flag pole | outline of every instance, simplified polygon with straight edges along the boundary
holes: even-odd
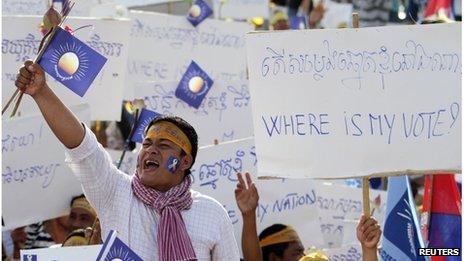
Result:
[[[34,63],[37,63],[41,58],[52,39],[58,27],[60,27],[64,22],[67,18],[67,16],[72,9],[74,7],[75,3],[68,1],[66,1],[65,8],[67,10],[62,10],[61,14],[61,18],[59,24],[53,27],[52,28],[43,38],[41,43],[39,47],[39,52],[37,56],[34,60]],[[18,94],[20,92],[17,88],[7,103],[2,110],[2,116],[11,103]],[[9,117],[13,117],[15,115],[21,101],[24,93],[21,90],[21,93],[19,97],[16,102],[15,106],[12,113]],[[53,1],[50,6],[51,9],[53,5]]]
[[[135,127],[138,121],[139,115],[139,111],[138,107],[135,111],[135,118],[130,131],[129,135],[125,141],[124,145],[123,152],[120,157],[117,168],[120,169],[121,166],[127,150],[128,150],[129,144],[133,135],[134,131],[135,131]]]
[[[9,100],[2,110],[2,116],[6,110],[7,110],[11,103],[16,97],[20,91],[19,89],[16,89],[12,96],[11,96]],[[38,56],[34,59],[34,63],[36,63],[42,56],[46,47],[47,47],[50,41],[47,40],[39,51]],[[47,35],[46,34],[45,39],[50,39],[51,34],[53,33],[54,34],[53,30],[56,31],[55,26],[52,31]],[[9,117],[13,117],[16,112],[14,109],[14,113]],[[17,109],[17,107],[15,104],[15,108]],[[19,97],[22,97],[22,93],[21,96]]]
[[[363,177],[362,179],[362,183],[363,203],[363,210],[364,216],[368,218],[369,217],[371,216],[370,208],[369,191],[369,177]],[[352,24],[353,28],[359,28],[359,14],[355,12],[352,15]]]
[[[36,58],[34,59],[33,63],[37,63],[42,57],[46,49],[50,43],[58,27],[59,26],[54,26],[50,34],[46,39]],[[21,91],[20,95],[10,116],[10,117],[14,117],[19,107],[19,105],[21,101],[24,94],[24,93],[25,92]],[[6,107],[3,109],[6,110],[9,105],[9,103],[7,103]],[[14,95],[17,95],[19,89],[17,89]],[[3,113],[5,111],[2,111],[2,115]]]

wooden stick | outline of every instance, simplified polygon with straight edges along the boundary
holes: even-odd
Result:
[[[363,212],[364,214],[367,218],[371,216],[370,204],[369,193],[369,177],[364,177],[362,180],[363,201]],[[353,28],[359,28],[359,14],[357,13],[353,13],[352,16],[352,22]]]
[[[363,193],[363,212],[364,214],[368,219],[371,215],[370,208],[369,189],[369,177],[364,177],[363,180],[363,189],[362,187]]]
[[[355,12],[352,15],[352,22],[353,28],[359,28],[359,14]]]
[[[172,8],[173,10],[172,4],[173,4],[171,0],[169,0],[168,3],[168,14],[172,14],[173,12],[173,11]]]
[[[2,112],[2,116],[4,113],[8,108],[11,103],[15,98],[19,92],[19,89],[16,89],[12,96],[10,98],[6,105],[3,107]]]
[[[37,56],[34,60],[33,63],[37,63],[42,57],[46,49],[50,43],[53,38],[53,37],[57,30],[58,26],[54,26],[50,34],[46,40],[45,41],[43,46],[40,50]],[[19,107],[21,101],[24,94],[25,93],[21,91],[20,95],[10,116],[10,117],[14,117]],[[8,103],[7,106],[3,109],[5,110],[8,108],[6,107],[10,105]],[[2,109],[2,113],[3,115],[3,111]]]

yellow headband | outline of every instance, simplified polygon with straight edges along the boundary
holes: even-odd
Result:
[[[97,215],[95,211],[90,204],[85,198],[78,198],[74,200],[72,204],[71,209],[74,208],[81,208],[86,210],[91,213],[91,214],[93,217],[97,217]]]
[[[299,261],[327,261],[329,260],[327,256],[323,253],[321,251],[317,251],[309,254],[299,259]]]
[[[265,247],[271,245],[282,243],[297,241],[301,241],[297,233],[291,226],[287,226],[286,228],[274,234],[268,236],[260,240],[260,247]]]
[[[161,121],[156,123],[149,128],[146,134],[146,138],[150,138],[152,139],[156,138],[161,139],[165,139],[169,140],[177,145],[188,154],[191,154],[192,150],[192,147],[189,140],[183,131],[174,124],[170,122],[165,121]]]

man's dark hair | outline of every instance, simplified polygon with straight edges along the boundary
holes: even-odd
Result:
[[[283,257],[284,252],[288,247],[290,242],[286,242],[284,243],[275,244],[267,246],[261,248],[263,257],[263,261],[268,261],[270,257],[269,257],[271,253],[273,253],[277,256],[279,257]],[[259,239],[260,241],[269,236],[285,229],[288,226],[281,224],[274,224],[262,231],[259,235]]]
[[[86,199],[85,195],[83,194],[76,196],[71,199],[70,207],[71,206],[72,207],[74,201],[80,198],[82,198]]]
[[[150,124],[148,124],[144,132],[145,136],[150,127],[156,123],[162,121],[169,122],[177,126],[187,137],[188,138],[192,148],[192,150],[191,154],[193,159],[191,167],[185,171],[185,176],[191,174],[190,168],[192,167],[195,162],[196,157],[198,149],[198,136],[194,128],[186,121],[179,117],[175,116],[168,116],[164,115],[154,119]],[[182,149],[181,156],[186,156],[186,151],[185,153]]]

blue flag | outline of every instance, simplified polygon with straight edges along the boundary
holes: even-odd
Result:
[[[297,29],[295,30],[302,29],[307,29],[307,25],[306,18],[305,16],[291,16],[290,19],[290,28],[293,29]]]
[[[177,88],[175,92],[175,96],[184,101],[191,106],[197,109],[199,108],[203,100],[213,84],[213,80],[209,77],[207,73],[202,70],[194,61],[192,61],[179,83]]]
[[[388,177],[388,193],[386,217],[383,234],[381,256],[382,260],[429,260],[425,257],[418,255],[418,249],[424,247],[424,245],[417,217],[414,200],[412,195],[408,176],[400,176],[398,177]]]
[[[131,140],[138,143],[142,143],[144,138],[144,132],[149,123],[157,117],[161,115],[160,114],[150,110],[146,109],[142,109],[138,120],[134,128],[134,131]]]
[[[80,96],[83,97],[95,78],[101,70],[107,60],[106,58],[69,33],[61,28],[57,28],[56,32],[39,62],[42,68],[55,79]]]
[[[209,5],[203,0],[195,0],[195,1],[189,10],[189,12],[187,16],[188,21],[195,27],[208,17],[213,13],[213,11]]]
[[[111,230],[109,234],[105,240],[96,260],[99,261],[110,261],[114,260],[131,261],[142,261],[142,259],[131,249],[123,242],[117,237],[117,231]]]

